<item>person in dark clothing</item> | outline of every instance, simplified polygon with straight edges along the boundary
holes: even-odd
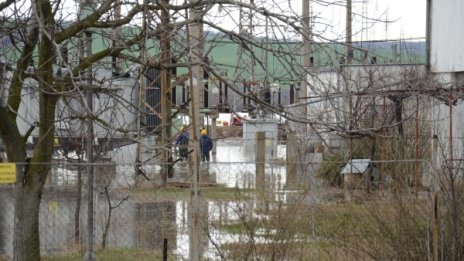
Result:
[[[182,127],[181,132],[177,138],[175,144],[178,146],[179,150],[179,156],[182,160],[183,159],[187,158],[188,152],[188,148],[189,136],[187,130],[185,130],[185,127]]]
[[[200,135],[201,133],[200,141],[201,159],[201,161],[210,161],[210,151],[211,151],[213,147],[213,143],[211,139],[207,135],[207,131],[204,129],[202,129]]]

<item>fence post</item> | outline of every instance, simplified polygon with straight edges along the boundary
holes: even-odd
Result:
[[[264,189],[265,179],[265,173],[264,175],[265,169],[265,132],[259,131],[261,132],[256,132],[256,160],[255,158],[256,164],[256,176],[255,185],[256,189],[260,190]]]
[[[166,238],[164,238],[163,243],[163,261],[167,261],[168,259],[168,239]]]
[[[95,187],[94,180],[95,170],[93,165],[94,161],[94,152],[93,150],[94,134],[93,118],[89,117],[86,120],[86,152],[87,160],[88,188],[87,209],[87,245],[84,260],[87,261],[95,261],[96,259],[94,244],[95,230],[94,223],[95,219],[94,196],[94,191]],[[89,57],[92,53],[92,33],[90,31],[85,32],[86,42],[86,56]],[[88,89],[86,95],[86,101],[88,108],[87,112],[90,116],[93,112],[93,95],[92,90]],[[92,68],[90,67],[86,73],[86,83],[88,87],[92,86]]]
[[[287,134],[286,165],[286,187],[289,188],[293,187],[296,183],[296,163],[297,155],[296,150],[297,147],[296,136],[294,132],[290,132]]]
[[[212,111],[214,112],[210,113],[210,117],[212,122],[211,127],[211,137],[213,141],[212,155],[213,161],[216,161],[217,147],[217,128],[216,123],[217,125],[218,112],[216,111]]]
[[[438,175],[437,171],[438,163],[437,157],[438,149],[438,137],[435,135],[433,135],[432,142],[432,152],[431,171],[430,175],[432,175],[433,197],[433,261],[439,261],[439,242],[440,232],[439,234],[440,226],[440,222],[438,208],[438,198],[437,194],[438,186],[437,175]]]

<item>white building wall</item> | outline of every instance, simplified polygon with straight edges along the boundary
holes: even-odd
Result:
[[[107,91],[94,96],[94,114],[106,124],[95,122],[95,133],[96,137],[121,137],[129,135],[136,132],[137,127],[139,86],[137,79],[131,78],[119,78],[121,79],[105,80],[103,87]],[[60,137],[65,137],[70,136],[77,137],[81,137],[85,128],[82,119],[86,114],[84,101],[81,93],[75,93],[73,97],[65,96],[58,103],[56,113],[55,136]],[[39,120],[39,93],[37,80],[26,78],[21,93],[22,97],[18,112],[18,116],[16,121],[21,134],[24,135],[32,126],[36,125]],[[0,102],[6,103],[9,90],[9,86],[3,86],[0,90]],[[29,141],[38,136],[39,128],[34,128]]]
[[[463,45],[464,41],[464,1],[460,0],[431,0],[430,54],[429,61],[434,80],[444,88],[453,88],[460,87],[461,83],[457,78],[458,72],[464,72],[464,49]],[[435,155],[431,156],[439,160],[440,167],[444,160],[451,160],[451,153],[450,146],[452,146],[452,159],[462,159],[464,155],[464,114],[464,100],[459,100],[450,108],[445,102],[434,99],[432,103],[431,117],[432,123],[432,134],[437,137],[439,145]]]
[[[309,116],[311,120],[325,122],[335,122],[340,123],[344,121],[348,123],[351,116],[349,106],[348,100],[351,99],[353,104],[358,104],[357,108],[351,109],[361,109],[372,102],[372,96],[360,94],[371,93],[382,98],[382,94],[392,90],[411,88],[415,88],[420,86],[405,86],[404,82],[412,77],[423,78],[428,74],[424,65],[352,65],[344,66],[340,69],[328,69],[314,68],[314,72],[308,76],[308,82],[310,86],[308,89],[308,96],[315,97],[310,99],[310,104],[307,110],[311,112]]]
[[[103,86],[108,92],[108,94],[101,94],[94,96],[94,111],[98,117],[108,125],[100,124],[95,124],[95,135],[102,138],[109,137],[122,137],[137,131],[137,118],[138,114],[137,109],[138,105],[139,85],[137,80],[133,78],[121,78],[112,80],[106,82]]]
[[[452,159],[460,159],[464,158],[464,120],[464,101],[460,101],[451,108],[451,115],[449,106],[438,100],[434,100],[431,111],[432,117],[432,134],[437,136],[439,145],[436,152],[438,155],[440,160],[439,165],[443,165],[443,160],[447,160],[451,159],[450,141],[452,145]],[[452,124],[452,132],[450,132],[450,124]]]
[[[265,155],[266,159],[272,159],[276,158],[277,154],[278,130],[277,121],[269,119],[270,120],[251,120],[244,122],[243,127],[243,136],[245,151],[250,156],[250,160],[254,161],[254,157],[256,154],[256,144],[257,146],[256,137],[256,132],[260,131],[265,132]]]
[[[36,80],[30,78],[24,79],[24,85],[21,91],[22,98],[18,110],[18,116],[16,120],[21,135],[25,135],[30,128],[35,125],[39,122],[39,97],[38,84]],[[34,128],[33,133],[32,131],[31,136],[38,136],[39,128]]]
[[[326,97],[326,93],[338,93],[342,91],[339,83],[340,79],[340,75],[338,71],[335,70],[319,71],[318,73],[309,75],[308,78],[309,87],[307,97],[313,97],[309,99],[310,103],[308,106],[309,118],[314,121],[320,121],[331,122],[338,121],[341,116],[339,114],[341,110],[341,98]]]
[[[462,45],[464,42],[464,0],[432,0],[431,9],[430,55],[429,60],[431,67],[431,71],[435,73],[464,71],[464,49]]]

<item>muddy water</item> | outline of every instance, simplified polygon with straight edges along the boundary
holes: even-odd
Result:
[[[188,260],[189,254],[191,205],[190,201],[152,201],[148,202],[135,201],[130,198],[113,211],[107,241],[107,247],[117,247],[155,249],[161,250],[164,238],[168,238],[168,248],[179,256],[179,260]],[[42,254],[49,255],[65,253],[79,250],[81,241],[86,238],[85,226],[87,215],[86,208],[82,206],[79,222],[81,233],[79,238],[75,237],[75,221],[77,168],[65,162],[54,166],[52,174],[47,182],[40,209],[40,235]],[[217,153],[210,163],[202,163],[201,179],[211,183],[217,183],[228,187],[255,188],[255,173],[254,155],[246,155],[240,139],[218,140]],[[225,232],[209,224],[229,224],[240,219],[237,209],[244,209],[249,213],[253,213],[253,203],[234,202],[232,198],[231,201],[204,201],[200,210],[202,218],[202,231],[200,248],[203,258],[217,259],[218,252],[213,241],[220,244],[244,241],[241,236]],[[0,187],[0,253],[12,256],[12,243],[14,211],[12,189],[7,187]],[[97,177],[97,186],[106,183],[113,189],[130,187],[135,184],[135,166],[129,165],[117,165],[114,172]],[[108,213],[107,200],[100,187],[96,193],[95,230],[95,246],[100,247]],[[274,189],[281,190],[285,184],[285,169],[283,164],[266,164],[266,176],[267,184]],[[188,174],[186,163],[179,163],[176,167],[175,178],[182,179]],[[160,169],[159,165],[147,165],[143,169],[150,175],[155,175]],[[110,196],[113,205],[118,204],[126,195],[119,193]],[[128,149],[123,157],[130,158],[133,156]]]
[[[110,227],[107,239],[107,248],[136,248],[162,250],[164,237],[168,239],[168,249],[177,255],[180,260],[189,260],[189,244],[191,237],[190,229],[191,205],[190,201],[172,201],[138,202],[128,200],[113,211]],[[45,193],[42,201],[40,213],[40,230],[41,250],[43,255],[53,255],[76,251],[79,249],[79,241],[86,237],[85,224],[87,213],[85,207],[81,211],[81,217],[79,221],[82,233],[79,239],[75,238],[74,230],[75,224],[74,214],[76,203],[75,197],[69,192],[54,191],[53,193]],[[202,203],[200,209],[202,232],[200,239],[200,253],[205,257],[212,259],[217,256],[217,250],[209,239],[208,233],[214,242],[221,244],[229,242],[240,242],[238,237],[208,226],[211,222],[218,224],[225,224],[236,221],[239,217],[235,211],[238,203],[229,201],[225,202],[208,201]],[[0,203],[0,253],[12,257],[13,213],[13,198],[10,191],[2,191],[2,197]],[[95,240],[97,248],[101,246],[102,237],[108,214],[106,199],[100,193],[96,198]],[[111,204],[116,204],[122,199],[114,196]]]
[[[255,188],[255,155],[246,152],[242,139],[232,139],[217,140],[217,151],[216,155],[213,155],[211,163],[202,163],[202,170],[207,169],[210,175],[214,176],[217,184],[225,185],[227,187],[250,188]],[[268,186],[277,189],[282,189],[286,182],[285,175],[285,166],[284,161],[285,149],[285,145],[279,145],[277,154],[273,158],[275,159],[266,159],[269,163],[265,165],[266,178]]]

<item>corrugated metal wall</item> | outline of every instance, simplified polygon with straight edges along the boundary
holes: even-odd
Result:
[[[431,22],[430,55],[429,60],[432,72],[440,73],[447,72],[455,72],[464,71],[464,47],[463,49],[464,35],[463,31],[464,23],[464,0],[432,0],[431,8]]]

